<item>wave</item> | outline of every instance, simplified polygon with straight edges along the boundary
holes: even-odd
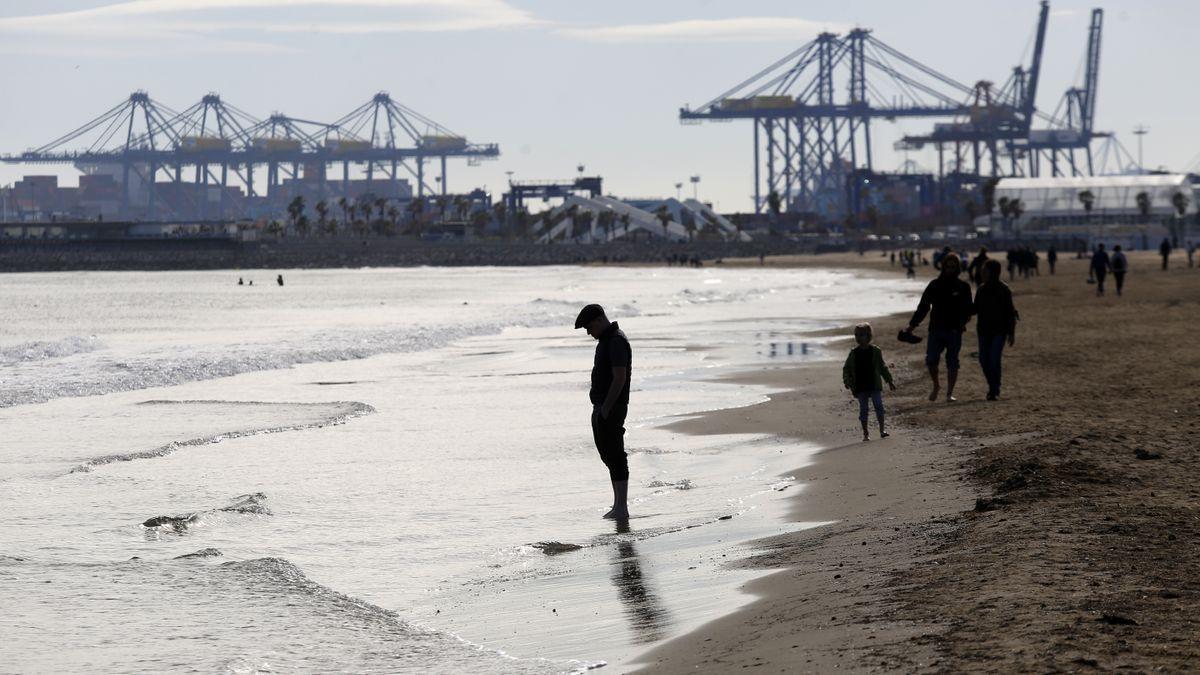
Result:
[[[374,413],[376,409],[367,404],[354,401],[322,403],[285,403],[189,400],[174,401],[168,400],[153,400],[143,402],[139,405],[225,404],[229,405],[252,406],[324,407],[331,408],[327,414],[309,422],[220,432],[213,435],[173,442],[148,450],[99,456],[84,461],[69,471],[69,473],[88,472],[99,466],[113,463],[155,458],[169,455],[183,448],[194,447],[218,443],[226,439],[281,432],[319,428],[342,424],[356,417]]]
[[[32,341],[0,348],[0,365],[27,362],[34,362],[67,357],[72,355],[97,351],[105,346],[96,336],[70,336],[56,341]]]
[[[291,368],[300,364],[356,360],[384,354],[416,352],[437,349],[471,337],[499,334],[507,328],[569,325],[582,303],[538,299],[503,311],[500,318],[455,323],[409,326],[403,328],[348,331],[324,331],[262,343],[248,343],[208,346],[200,348],[178,346],[125,355],[106,350],[70,367],[38,368],[39,354],[60,356],[100,350],[101,343],[83,338],[72,338],[54,343],[28,343],[0,351],[15,367],[5,374],[5,386],[0,392],[0,408],[43,402],[57,398],[89,396],[167,386],[256,372]],[[622,306],[623,315],[634,315],[636,308]]]

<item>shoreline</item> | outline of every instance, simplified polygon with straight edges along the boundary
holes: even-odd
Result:
[[[786,520],[827,524],[746,543],[757,552],[731,565],[766,573],[742,588],[755,598],[738,610],[657,646],[630,663],[645,673],[714,672],[751,667],[824,673],[865,662],[876,646],[908,640],[924,631],[923,627],[892,619],[877,609],[887,602],[886,582],[900,571],[919,564],[931,537],[948,529],[950,519],[975,500],[975,493],[956,477],[965,454],[936,433],[895,426],[896,396],[885,397],[891,437],[880,439],[872,416],[872,441],[864,444],[859,438],[856,404],[842,390],[837,358],[816,363],[743,371],[717,381],[766,386],[784,390],[758,406],[715,411],[673,423],[669,428],[691,435],[765,433],[820,446],[812,463],[789,473],[796,477],[797,493],[789,497]],[[915,668],[935,662],[937,653],[930,649],[909,655]],[[909,364],[896,363],[892,370],[899,383],[914,378]],[[904,320],[894,315],[871,320],[877,327]]]
[[[1154,255],[1135,252],[1125,298],[1095,298],[1094,286],[1084,284],[1087,261],[1061,256],[1057,275],[1010,282],[1022,317],[1016,347],[1005,351],[1005,391],[999,404],[982,401],[982,376],[973,358],[974,327],[965,334],[957,404],[929,403],[922,346],[903,346],[885,338],[908,314],[876,319],[877,335],[898,382],[898,392],[886,395],[892,438],[859,442],[856,411],[840,387],[835,361],[792,369],[761,369],[736,376],[746,382],[786,384],[788,391],[750,409],[714,413],[677,423],[679,431],[704,434],[737,433],[752,429],[816,442],[824,447],[815,464],[794,472],[803,488],[792,498],[791,520],[834,520],[830,525],[750,543],[759,552],[734,564],[740,568],[775,570],[743,587],[756,598],[747,606],[638,656],[639,673],[720,672],[760,666],[771,672],[1016,670],[1035,671],[1110,668],[1186,670],[1200,658],[1200,585],[1197,581],[1200,496],[1189,478],[1200,466],[1195,437],[1200,404],[1195,388],[1161,390],[1162,382],[1177,379],[1200,384],[1200,351],[1189,345],[1200,311],[1194,292],[1200,277],[1176,254],[1170,273],[1160,272]],[[780,265],[855,267],[889,272],[887,259],[839,255],[768,261]],[[931,269],[917,270],[928,281]]]

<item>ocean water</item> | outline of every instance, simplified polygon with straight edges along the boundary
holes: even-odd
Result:
[[[56,273],[0,276],[0,580],[0,672],[412,672],[553,673],[627,663],[648,646],[711,620],[750,600],[736,590],[749,574],[724,569],[744,540],[782,531],[783,496],[797,490],[785,472],[805,464],[814,448],[761,435],[687,437],[662,428],[682,415],[761,402],[769,390],[712,381],[738,369],[829,357],[825,339],[804,336],[848,319],[891,312],[912,304],[913,283],[823,270],[544,267],[285,271],[283,288],[263,272]],[[602,302],[630,337],[635,352],[628,443],[633,517],[625,528],[601,519],[612,493],[591,441],[587,387],[594,341],[570,326],[579,306]],[[258,283],[237,287],[239,274]]]

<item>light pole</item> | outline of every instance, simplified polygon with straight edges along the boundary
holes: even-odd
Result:
[[[675,183],[675,187],[677,194],[677,200],[681,200],[681,191],[683,184],[684,183],[677,183],[679,182]]]
[[[1140,125],[1134,128],[1133,133],[1138,137],[1138,164],[1139,172],[1144,173],[1143,150],[1143,138],[1149,131],[1149,129],[1142,125]]]
[[[693,185],[693,199],[698,201],[698,185],[700,181],[700,175],[695,175],[690,177],[690,181]]]

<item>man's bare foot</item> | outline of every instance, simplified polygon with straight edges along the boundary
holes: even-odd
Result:
[[[939,386],[935,385],[932,390],[929,396],[929,401],[933,402],[937,401],[939,394],[940,390]]]
[[[603,516],[604,519],[619,520],[629,520],[629,514],[627,509],[618,509],[614,508]]]

